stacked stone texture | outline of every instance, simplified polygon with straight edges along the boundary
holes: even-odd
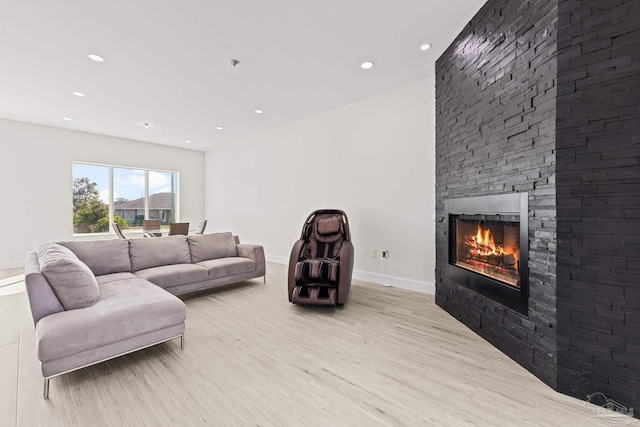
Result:
[[[559,3],[557,131],[558,282],[557,299],[558,321],[558,390],[581,398],[599,391],[624,406],[635,408],[636,416],[640,415],[640,0],[606,1],[566,0]]]
[[[436,63],[436,174],[437,216],[436,303],[558,391],[583,399],[597,391],[640,415],[640,0],[584,0],[526,1],[490,0]],[[451,198],[525,191],[529,193],[529,266],[530,294],[528,315],[521,315],[446,279],[445,272],[447,241],[444,218],[444,200]]]
[[[556,167],[555,144],[556,99],[557,2],[492,0],[485,5],[436,63],[436,203],[437,216],[436,303],[551,386],[556,386],[556,212],[555,207]],[[529,241],[523,243],[529,245],[529,314],[522,315],[447,279],[445,273],[447,242],[444,205],[446,199],[463,197],[525,192],[529,194]]]

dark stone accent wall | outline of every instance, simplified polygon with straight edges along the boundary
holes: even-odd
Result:
[[[526,1],[490,0],[465,28],[454,42],[436,62],[436,211],[436,300],[437,304],[551,386],[556,387],[556,268],[555,151],[556,101],[557,1],[535,0]],[[444,223],[444,203],[445,199],[502,193],[529,192],[529,314],[525,316],[447,279],[445,273],[447,238]]]
[[[589,393],[601,392],[621,404],[635,409],[636,416],[640,416],[640,0],[612,0],[606,1],[566,0],[559,3],[557,134],[557,202],[558,216],[557,299],[558,321],[558,390],[582,399]]]
[[[578,0],[528,1],[490,0],[436,63],[436,188],[437,206],[436,303],[551,386],[583,400],[590,393],[601,392],[622,405],[635,408],[634,415],[640,418],[640,0]],[[521,315],[445,278],[447,238],[444,226],[444,199],[525,191],[529,193],[529,250],[530,295],[528,316]]]

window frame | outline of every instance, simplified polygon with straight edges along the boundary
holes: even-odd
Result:
[[[138,170],[143,171],[145,176],[144,193],[145,219],[148,219],[149,213],[149,172],[167,173],[174,174],[175,178],[175,222],[180,222],[181,214],[180,179],[180,172],[173,170],[165,170],[161,169],[100,163],[94,162],[76,161],[72,161],[71,182],[75,179],[73,175],[73,165],[77,164],[90,166],[109,167],[109,179],[108,183],[109,187],[109,232],[83,233],[78,233],[74,232],[73,215],[71,223],[72,236],[104,236],[114,234],[112,223],[115,214],[114,197],[114,168]],[[143,230],[137,230],[127,231],[127,234],[142,234]]]

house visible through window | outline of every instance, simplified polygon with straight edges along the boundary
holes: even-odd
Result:
[[[87,233],[110,232],[112,222],[118,223],[122,229],[131,229],[142,228],[142,219],[160,219],[161,224],[166,226],[178,220],[178,203],[177,182],[178,174],[174,172],[139,169],[113,166],[78,163],[74,162],[72,166],[73,183],[72,187],[73,201],[73,233]]]

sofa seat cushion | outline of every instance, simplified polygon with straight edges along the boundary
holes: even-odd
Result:
[[[131,264],[129,252],[129,243],[127,240],[113,239],[108,240],[84,241],[76,241],[60,242],[59,244],[68,248],[83,262],[87,265],[96,276],[114,273],[127,272],[131,272]]]
[[[108,274],[100,276],[96,276],[96,278],[98,285],[101,285],[118,281],[122,281],[130,279],[134,279],[138,277],[132,273],[126,272],[116,273]]]
[[[197,263],[197,265],[206,268],[208,271],[208,279],[214,279],[236,275],[255,271],[256,267],[256,263],[251,259],[239,257],[232,257],[228,258],[223,258],[204,261]]]
[[[202,235],[192,235],[187,237],[190,249],[191,258],[191,262],[196,263],[207,260],[229,257],[233,257],[237,256],[236,242],[233,235],[229,231],[224,233],[217,233]]]
[[[177,235],[167,237],[151,238],[133,239],[129,241],[132,270],[134,272],[154,267],[175,264],[191,263],[191,257],[187,241],[187,237],[183,235]]]
[[[97,348],[184,323],[186,316],[186,306],[181,300],[153,284],[138,278],[109,283],[100,286],[100,300],[93,306],[81,309],[57,313],[42,318],[36,325],[38,359],[43,363]]]
[[[40,270],[53,290],[65,310],[70,310],[84,308],[95,304],[99,297],[99,290],[96,278],[88,266],[78,259],[76,255],[66,247],[53,243],[39,245],[36,249]]]
[[[208,279],[208,273],[206,268],[197,265],[189,264],[175,264],[170,265],[155,267],[136,272],[135,275],[151,282],[160,287],[165,288],[203,281]]]

